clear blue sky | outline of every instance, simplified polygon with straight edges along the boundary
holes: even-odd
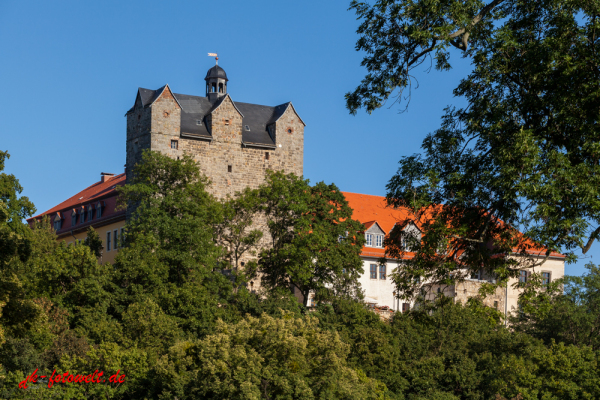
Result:
[[[415,90],[408,111],[399,115],[397,104],[369,114],[350,115],[345,108],[344,94],[357,86],[366,71],[359,65],[363,55],[355,51],[357,21],[353,13],[347,10],[349,1],[153,1],[28,1],[2,0],[0,4],[0,78],[2,83],[0,101],[0,148],[11,153],[6,172],[15,174],[40,213],[99,180],[101,172],[122,173],[125,160],[125,113],[133,104],[138,86],[155,89],[167,83],[177,93],[204,95],[204,76],[215,61],[206,54],[217,51],[230,80],[228,88],[233,100],[274,106],[291,100],[306,123],[304,167],[305,176],[313,182],[333,182],[345,191],[385,196],[385,186],[396,170],[399,158],[419,151],[424,136],[438,127],[445,106],[462,102],[452,97],[452,91],[469,66],[455,55],[456,69],[446,73],[418,71],[419,88]],[[580,274],[588,259],[566,267],[567,274]],[[600,244],[592,251],[600,259]]]

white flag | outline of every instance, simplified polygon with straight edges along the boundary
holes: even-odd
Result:
[[[218,56],[217,53],[208,53],[208,56],[213,57],[217,57]]]

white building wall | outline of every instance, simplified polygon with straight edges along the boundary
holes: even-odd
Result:
[[[388,261],[386,264],[386,279],[379,279],[379,268],[378,259],[373,257],[362,257],[363,261],[363,266],[364,272],[359,280],[361,286],[364,291],[365,297],[371,298],[377,301],[377,306],[387,306],[396,311],[402,309],[402,303],[408,301],[394,299],[395,287],[391,278],[391,273],[398,267],[398,263],[395,261]],[[371,279],[370,274],[370,264],[377,264],[377,279]]]

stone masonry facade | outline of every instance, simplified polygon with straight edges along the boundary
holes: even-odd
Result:
[[[275,139],[275,148],[254,147],[242,144],[242,116],[229,96],[225,97],[206,119],[213,140],[182,137],[180,133],[181,108],[167,85],[160,96],[149,106],[144,107],[139,96],[133,108],[127,115],[127,172],[132,171],[134,166],[141,158],[142,152],[146,149],[160,152],[174,158],[187,154],[192,156],[197,162],[202,173],[208,177],[212,183],[207,190],[217,198],[221,199],[240,191],[247,187],[256,188],[264,182],[267,170],[281,171],[303,176],[303,166],[304,124],[291,104],[272,126]],[[171,145],[172,141],[177,141],[177,149],[173,149]]]

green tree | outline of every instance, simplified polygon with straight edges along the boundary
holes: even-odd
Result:
[[[5,163],[10,156],[7,152],[0,151],[0,267],[3,271],[14,258],[25,260],[29,255],[30,250],[29,241],[30,232],[27,225],[23,223],[23,219],[27,218],[35,212],[35,207],[26,196],[18,196],[24,190],[14,175],[4,173]]]
[[[102,253],[103,247],[102,240],[97,232],[94,228],[90,226],[87,231],[86,238],[83,243],[88,246],[94,255],[98,258],[101,263],[102,261]]]
[[[279,319],[264,315],[260,318],[248,317],[234,325],[219,322],[216,331],[191,347],[186,353],[193,355],[198,374],[189,391],[196,396],[209,399],[236,398],[284,398],[307,399],[321,398],[334,399],[380,399],[387,398],[385,386],[376,380],[368,378],[362,372],[354,370],[347,365],[348,345],[342,342],[336,333],[319,329],[317,319],[310,317],[296,318],[284,313]]]
[[[522,312],[512,318],[511,324],[516,329],[541,339],[549,345],[553,340],[558,343],[562,342],[579,346],[588,346],[595,350],[600,350],[600,267],[590,263],[585,266],[590,271],[582,276],[567,276],[561,280],[554,281],[548,286],[539,276],[535,276],[525,284],[524,293],[521,297],[520,301]]]
[[[224,257],[232,266],[235,272],[239,272],[240,260],[245,255],[256,256],[256,247],[263,236],[263,232],[255,227],[255,220],[256,214],[259,208],[260,200],[255,191],[247,188],[243,191],[236,194],[234,198],[229,197],[224,201],[223,208],[224,220],[218,227],[217,242],[225,246],[226,252]],[[253,269],[256,269],[256,261],[244,265],[245,274],[251,275]]]
[[[304,180],[292,174],[286,175],[280,172],[272,172],[267,175],[266,183],[261,186],[258,192],[266,218],[271,241],[268,247],[261,252],[259,262],[262,282],[269,288],[296,286],[304,297],[304,304],[307,305],[309,293],[313,290],[319,297],[327,297],[335,287],[341,292],[339,282],[343,279],[346,283],[345,288],[356,287],[355,283],[363,271],[360,253],[365,240],[362,234],[364,227],[360,222],[352,219],[352,211],[343,195],[334,184],[328,185],[322,182],[310,187],[308,180]]]
[[[223,265],[219,261],[223,254],[223,249],[215,244],[217,226],[223,221],[222,205],[206,191],[207,180],[201,174],[197,165],[191,157],[185,155],[178,161],[156,152],[146,151],[136,167],[128,184],[119,189],[121,206],[130,206],[131,216],[127,223],[125,243],[115,260],[115,283],[117,287],[118,303],[116,314],[121,315],[131,303],[143,303],[149,299],[156,303],[167,315],[175,318],[181,328],[193,335],[203,335],[210,331],[218,316],[228,320],[228,314],[237,315],[235,309],[227,305],[232,295],[232,281],[222,273]]]
[[[433,56],[437,70],[449,70],[451,50],[471,61],[473,67],[453,92],[468,104],[463,108],[448,107],[439,129],[425,138],[422,153],[401,159],[399,169],[388,185],[389,204],[410,208],[423,228],[423,240],[405,274],[396,278],[406,290],[415,274],[436,283],[457,280],[484,266],[498,275],[498,285],[520,269],[541,263],[554,251],[566,252],[573,261],[575,248],[586,252],[600,233],[600,163],[600,151],[597,125],[600,100],[598,17],[599,2],[584,0],[492,0],[486,3],[479,0],[433,2],[422,0],[381,0],[371,5],[355,1],[350,4],[361,20],[357,49],[367,52],[363,62],[369,72],[359,87],[347,96],[347,106],[352,113],[363,106],[370,112],[381,106],[395,91],[410,88],[415,68]],[[520,258],[508,257],[511,253],[520,253]],[[540,257],[530,257],[533,250]]]

